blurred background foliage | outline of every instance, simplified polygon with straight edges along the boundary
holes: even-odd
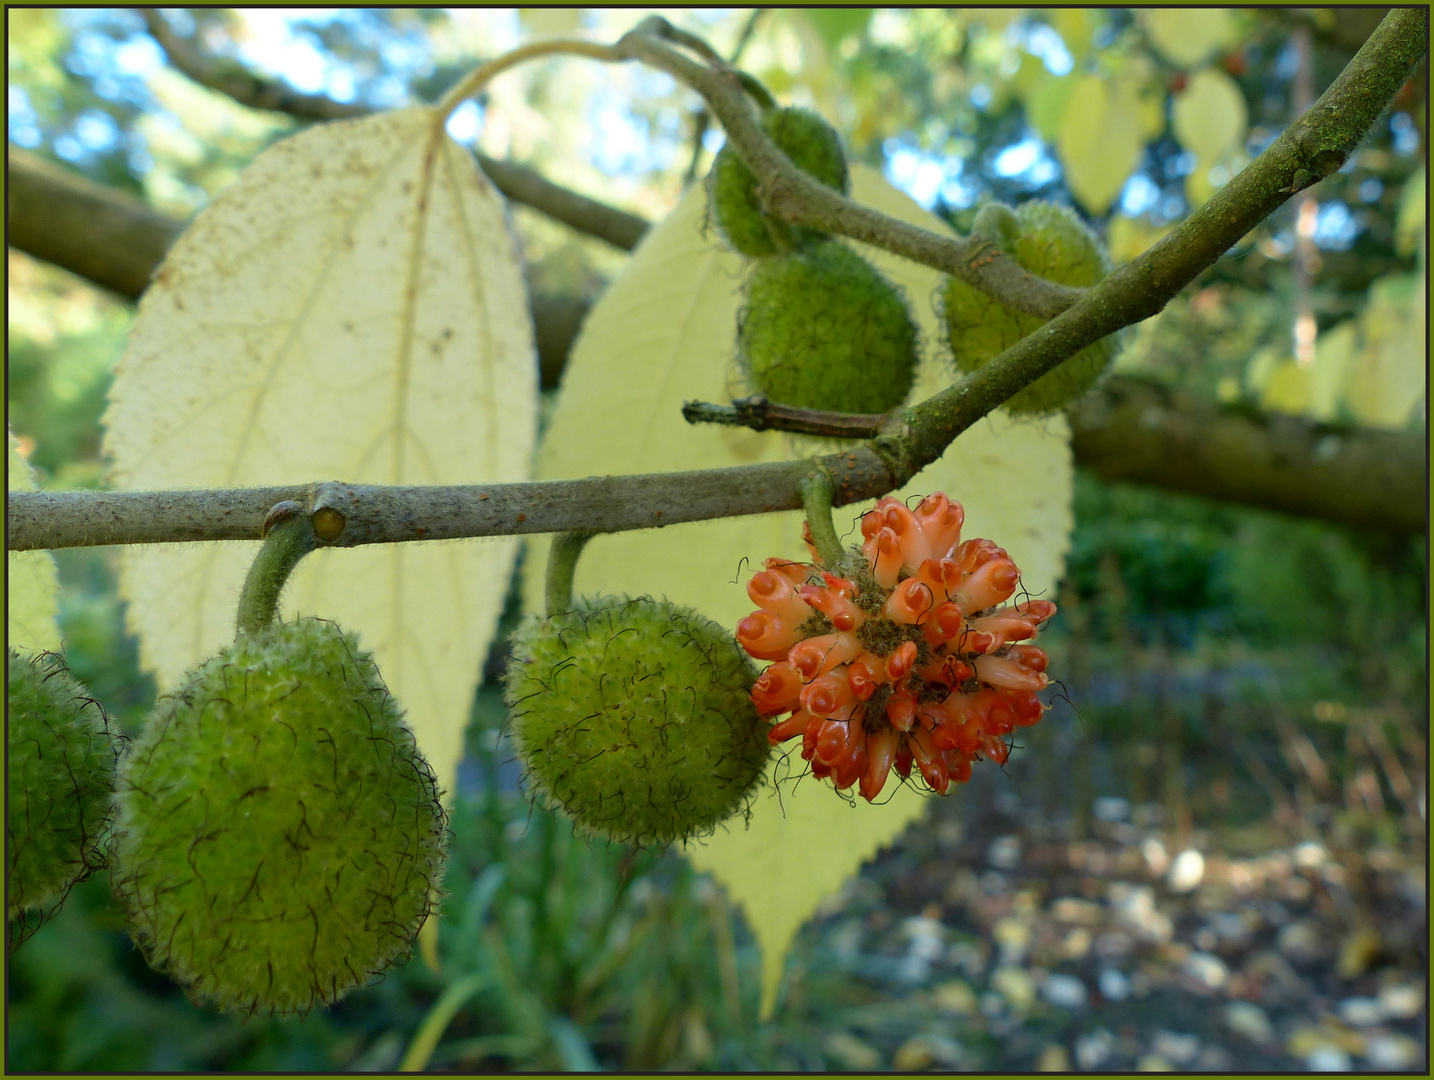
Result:
[[[501,639],[478,697],[454,815],[455,845],[435,964],[416,960],[320,1016],[244,1023],[194,1008],[131,949],[100,875],[10,959],[9,1068],[78,1071],[460,1068],[856,1068],[830,1041],[870,1001],[831,928],[871,899],[856,883],[798,942],[784,1005],[770,1024],[756,1022],[757,952],[720,891],[677,856],[576,841],[564,819],[526,804],[502,733]],[[1049,648],[1069,694],[1003,777],[1052,824],[1079,838],[1100,797],[1159,807],[1174,833],[1225,836],[1264,821],[1352,846],[1376,844],[1423,860],[1427,713],[1426,539],[1373,535],[1079,476],[1075,536]],[[817,108],[841,130],[851,151],[962,230],[985,200],[1073,202],[1125,262],[1157,240],[1271,141],[1340,70],[1379,18],[1368,10],[790,9],[753,12],[711,9],[666,14],[740,60],[784,101]],[[1209,399],[1363,425],[1418,429],[1424,425],[1427,102],[1417,77],[1344,169],[1277,213],[1158,316],[1129,331],[1120,368]],[[174,213],[192,214],[296,121],[238,105],[173,71],[133,10],[9,9],[9,140]],[[562,61],[524,66],[454,116],[454,138],[655,220],[722,143],[671,79],[644,69]],[[588,32],[611,39],[643,15],[636,9],[238,11],[170,8],[164,17],[207,52],[311,92],[383,108],[433,98],[473,64],[532,35]],[[45,488],[101,486],[98,418],[133,309],[62,271],[8,251],[7,418]],[[115,595],[112,551],[58,551],[69,664],[131,732],[154,699]],[[540,287],[591,298],[622,268],[626,255],[519,206],[514,221]],[[1001,1063],[995,1046],[966,1033],[975,1061]],[[963,819],[960,792],[931,819]]]

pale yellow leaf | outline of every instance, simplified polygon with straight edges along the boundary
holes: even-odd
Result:
[[[680,414],[684,399],[725,400],[730,396],[735,333],[744,263],[701,232],[706,194],[697,187],[687,193],[669,217],[648,232],[628,267],[594,308],[574,349],[539,457],[541,479],[718,467],[797,456],[783,435],[687,425]],[[819,903],[922,812],[923,799],[897,788],[891,802],[849,810],[826,783],[783,784],[781,800],[774,797],[770,769],[767,788],[757,799],[749,831],[738,821],[690,852],[696,866],[714,873],[743,907],[764,952],[763,1009],[771,1011],[791,938]],[[1050,593],[1060,576],[1071,522],[1069,436],[1064,419],[1020,424],[1000,415],[979,423],[897,495],[944,490],[967,507],[967,536],[989,536],[1007,548],[1023,569],[1028,589]],[[752,610],[745,584],[767,555],[806,559],[799,511],[596,538],[578,561],[575,592],[665,595],[731,627]],[[941,277],[937,272],[862,246],[861,251],[905,289],[928,346],[914,397],[926,397],[951,381],[940,322],[932,304]],[[947,227],[867,167],[852,169],[854,199],[939,232]],[[525,599],[530,610],[540,609],[547,537],[532,544],[525,570]],[[838,531],[852,527],[863,506],[837,511]],[[840,828],[841,844],[830,843],[833,828]]]
[[[1387,275],[1371,285],[1369,302],[1360,319],[1365,348],[1354,363],[1347,386],[1346,399],[1357,421],[1366,425],[1399,429],[1410,423],[1425,396],[1428,374],[1427,329],[1426,325],[1427,291],[1423,274]]]
[[[1112,264],[1118,266],[1131,261],[1147,250],[1171,231],[1173,226],[1158,227],[1150,224],[1145,218],[1132,218],[1121,214],[1112,219],[1107,230],[1107,242]]]
[[[413,109],[311,128],[268,149],[202,214],[173,247],[141,303],[133,334],[118,368],[105,423],[116,487],[131,489],[237,487],[335,480],[391,484],[446,484],[517,480],[529,475],[536,420],[536,362],[520,264],[501,200],[467,151],[447,138],[435,109]],[[401,703],[439,780],[450,790],[480,666],[493,637],[516,547],[513,540],[321,550],[301,563],[285,599],[285,612],[325,616],[360,634]],[[127,548],[122,557],[122,588],[144,665],[165,689],[231,637],[239,588],[257,542]]]
[[[1054,145],[1058,139],[1067,103],[1076,86],[1080,81],[1080,77],[1072,73],[1058,77],[1050,76],[1042,63],[1037,62],[1039,66],[1039,77],[1033,83],[1025,99],[1025,106],[1027,119],[1047,144]]]
[[[1350,319],[1341,323],[1318,336],[1315,351],[1315,359],[1310,371],[1308,412],[1313,418],[1328,422],[1338,419],[1339,409],[1352,366],[1359,352],[1360,342],[1357,320]]]
[[[1292,358],[1279,363],[1268,375],[1262,389],[1261,400],[1263,407],[1268,410],[1297,415],[1305,413],[1310,404],[1311,380],[1310,370],[1301,366]]]
[[[60,650],[61,644],[58,623],[58,577],[54,556],[47,550],[7,552],[7,642],[33,651]],[[18,452],[15,436],[7,430],[8,446],[7,491],[32,491],[36,489],[33,471],[27,459]]]
[[[520,22],[525,32],[538,37],[577,35],[582,25],[582,9],[570,7],[528,7],[518,9]]]
[[[1051,10],[1048,14],[1052,25],[1061,37],[1076,67],[1080,66],[1089,49],[1097,24],[1097,13],[1093,10],[1074,7],[1064,7]]]
[[[1086,210],[1095,215],[1103,214],[1110,206],[1139,162],[1142,147],[1139,87],[1125,79],[1110,81],[1094,74],[1080,77],[1073,87],[1064,109],[1057,139],[1057,146],[1069,188]]]
[[[1188,69],[1197,66],[1213,56],[1225,52],[1237,43],[1240,30],[1233,13],[1229,9],[1217,8],[1179,7],[1140,11],[1140,17],[1154,46],[1176,66]]]
[[[1425,169],[1421,166],[1406,182],[1401,194],[1396,216],[1395,235],[1395,247],[1401,254],[1408,255],[1413,254],[1424,237],[1427,214],[1427,183]]]
[[[1179,142],[1203,161],[1213,163],[1240,146],[1245,139],[1248,117],[1244,97],[1232,78],[1224,72],[1213,68],[1205,68],[1192,75],[1184,90],[1175,95],[1172,105],[1172,127]]]

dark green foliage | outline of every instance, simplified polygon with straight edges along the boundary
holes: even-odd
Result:
[[[515,742],[536,792],[562,806],[586,832],[643,845],[658,845],[707,833],[739,810],[760,776],[771,747],[748,695],[756,673],[727,630],[691,610],[651,599],[598,598],[570,611],[531,621],[518,635],[506,685]]]
[[[818,240],[822,234],[807,228],[794,228],[765,215],[757,195],[755,176],[737,152],[728,144],[717,153],[708,180],[711,218],[726,241],[738,252],[754,257],[769,256],[794,246]],[[844,194],[850,189],[846,157],[837,134],[818,114],[799,108],[770,109],[761,119],[764,130],[799,168]]]
[[[1102,245],[1069,207],[1032,200],[1021,205],[1013,213],[1001,214],[989,205],[977,217],[977,226],[987,225],[988,238],[1008,252],[1026,270],[1060,284],[1085,287],[1094,285],[1110,271],[1109,259]],[[1041,326],[1045,320],[1009,309],[984,293],[958,279],[948,278],[941,298],[953,357],[960,372],[974,372]],[[1115,337],[1107,337],[1076,354],[1008,400],[1004,407],[1015,414],[1043,414],[1059,410],[1088,390],[1108,367],[1116,352]]]
[[[134,935],[152,964],[173,975],[197,998],[231,1010],[287,1013],[331,1002],[405,955],[430,906],[441,873],[446,832],[435,780],[369,655],[333,624],[308,618],[242,637],[193,671],[183,686],[160,700],[120,774],[114,882]]]
[[[7,760],[8,804],[6,821],[7,919],[17,919],[24,911],[42,909],[63,900],[70,887],[104,863],[101,842],[111,814],[116,758],[120,747],[104,710],[69,673],[62,657],[56,653],[24,654],[12,647],[7,652]]]
[[[748,278],[738,337],[739,360],[752,387],[773,401],[807,408],[855,413],[882,413],[903,403],[911,389],[919,359],[918,333],[903,294],[854,250],[835,240],[759,262]]]

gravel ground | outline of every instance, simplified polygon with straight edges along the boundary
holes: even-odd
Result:
[[[1088,835],[1075,840],[1072,827],[1031,820],[1010,777],[987,768],[955,799],[941,800],[924,822],[855,879],[806,934],[788,979],[787,1009],[822,1011],[824,1066],[845,1070],[1178,1071],[1427,1071],[1426,998],[1427,957],[1426,870],[1422,839],[1396,846],[1331,839],[1348,831],[1315,824],[1337,819],[1329,806],[1298,823],[1179,835],[1162,827],[1160,808],[1097,798]]]

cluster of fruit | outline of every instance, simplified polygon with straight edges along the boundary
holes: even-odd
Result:
[[[334,1000],[407,954],[438,893],[447,839],[446,819],[433,775],[375,665],[354,636],[323,620],[310,618],[240,631],[234,642],[189,673],[181,686],[160,698],[138,737],[128,745],[57,655],[8,651],[7,694],[9,798],[6,839],[8,919],[12,949],[86,875],[109,861],[114,891],[135,939],[152,965],[169,973],[197,999],[245,1013],[297,1013]]]
[[[984,539],[961,540],[964,509],[939,492],[923,500],[915,510],[887,496],[860,520],[864,544],[845,553],[837,566],[825,567],[814,547],[811,566],[772,558],[748,585],[748,594],[760,609],[740,622],[736,639],[753,657],[774,661],[752,687],[751,696],[759,714],[775,720],[767,735],[773,744],[801,736],[801,754],[817,777],[831,777],[839,790],[855,785],[868,802],[879,796],[893,767],[904,780],[915,765],[931,790],[944,794],[952,781],[965,782],[979,754],[1004,764],[1014,729],[1038,723],[1045,710],[1035,693],[1046,686],[1047,655],[1029,642],[1056,608],[1049,600],[1029,599],[1001,608],[1016,592],[1021,575],[1005,550]]]
[[[709,216],[730,247],[756,261],[744,285],[745,301],[737,332],[738,361],[750,389],[775,402],[813,409],[852,413],[882,413],[903,403],[911,389],[919,359],[919,335],[903,293],[850,246],[818,230],[792,226],[764,211],[755,175],[730,144],[719,150],[708,178]],[[829,187],[846,194],[850,186],[846,159],[837,133],[816,114],[799,108],[769,108],[762,117],[762,128],[795,165]]]
[[[794,226],[766,212],[756,177],[730,144],[719,151],[708,179],[709,217],[730,247],[756,261],[744,284],[745,300],[737,332],[738,361],[749,390],[776,402],[810,409],[872,414],[885,412],[904,403],[911,390],[920,359],[920,337],[904,294],[850,246],[816,229]],[[1009,255],[1026,271],[1062,285],[1093,286],[1111,270],[1103,245],[1070,207],[1033,199],[1015,209],[991,202],[978,211],[972,233]],[[1044,320],[1010,309],[962,280],[948,276],[939,295],[951,355],[959,372],[972,373],[1039,327]],[[761,127],[796,166],[844,195],[850,187],[846,159],[837,133],[816,114],[799,108],[768,108]],[[1015,414],[1046,414],[1060,409],[1086,392],[1109,366],[1117,347],[1115,338],[1105,338],[1069,359],[1013,397],[1004,407]]]

